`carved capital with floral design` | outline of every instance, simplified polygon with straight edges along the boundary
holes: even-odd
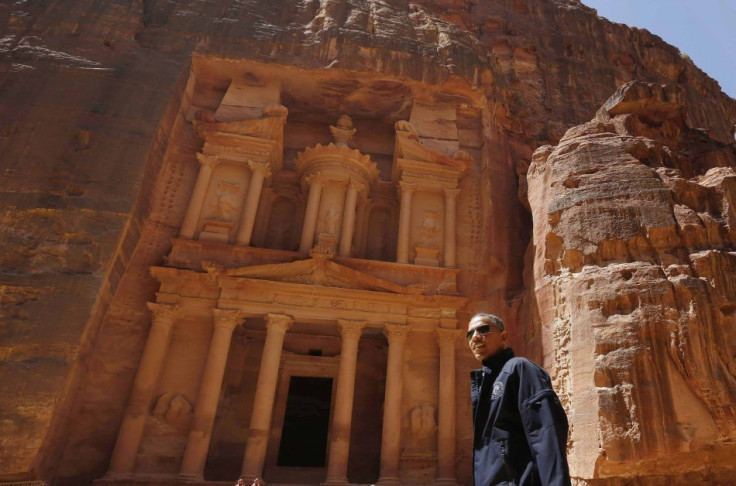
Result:
[[[409,326],[404,324],[396,324],[388,323],[384,325],[384,335],[388,338],[389,343],[394,342],[404,342],[409,331]]]
[[[224,327],[232,330],[238,325],[242,324],[244,319],[242,311],[221,309],[213,309],[214,327]]]
[[[266,325],[268,332],[277,332],[283,334],[290,328],[293,322],[293,317],[283,314],[276,314],[270,313],[266,315]]]
[[[215,155],[208,155],[200,153],[196,153],[199,162],[202,166],[206,166],[213,169],[219,165],[220,161],[219,156]]]
[[[153,317],[153,324],[158,325],[171,326],[179,316],[181,310],[179,305],[164,304],[148,302],[147,306],[152,313]]]
[[[358,340],[362,334],[363,329],[365,328],[366,322],[345,320],[340,319],[337,321],[340,329],[340,333],[343,339],[351,339]]]
[[[456,329],[451,329],[437,328],[436,330],[438,343],[440,347],[451,345],[454,345],[457,340],[463,335],[464,331]]]
[[[247,163],[248,166],[252,172],[258,172],[262,174],[265,178],[270,177],[272,173],[271,168],[269,163],[265,162],[259,162],[251,160],[248,160]]]

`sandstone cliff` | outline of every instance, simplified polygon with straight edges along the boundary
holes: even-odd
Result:
[[[479,177],[488,194],[480,238],[486,241],[481,265],[466,271],[465,285],[476,309],[492,304],[506,309],[517,346],[577,373],[574,361],[554,356],[554,335],[563,340],[570,329],[539,329],[538,324],[555,322],[556,303],[546,290],[565,267],[577,271],[609,261],[632,265],[643,255],[652,262],[650,280],[664,287],[661,294],[635,286],[638,278],[625,285],[632,312],[649,297],[673,314],[644,321],[654,329],[650,339],[667,340],[670,327],[675,343],[653,348],[663,375],[658,384],[692,391],[675,410],[695,410],[681,420],[680,438],[654,446],[613,446],[609,476],[616,477],[629,461],[673,456],[675,450],[733,437],[733,387],[712,385],[734,359],[715,354],[697,328],[717,339],[733,313],[728,277],[731,239],[728,166],[734,163],[725,146],[733,141],[736,103],[678,51],[647,32],[607,22],[576,1],[510,0],[487,1],[427,0],[410,4],[403,1],[166,1],[114,2],[98,0],[58,1],[0,4],[0,130],[2,221],[0,289],[3,322],[0,384],[0,479],[42,477],[83,485],[104,473],[150,319],[145,306],[157,288],[147,268],[160,262],[183,219],[184,189],[193,185],[190,156],[199,142],[179,109],[193,57],[230,61],[247,60],[301,69],[391,75],[415,87],[434,86],[449,100],[482,95],[488,104],[482,123],[484,168]],[[517,172],[524,175],[533,150],[545,143],[556,144],[567,128],[587,120],[620,84],[632,80],[679,83],[677,108],[665,107],[667,126],[681,127],[674,149],[694,152],[690,158],[667,155],[669,145],[647,131],[648,117],[616,123],[616,107],[609,110],[604,132],[644,134],[631,150],[639,160],[672,159],[652,172],[655,162],[637,163],[612,175],[643,180],[654,185],[648,193],[658,211],[641,217],[638,205],[615,213],[614,238],[602,227],[594,244],[587,234],[549,240],[550,269],[539,265],[527,284],[540,288],[535,303],[523,298],[523,255],[532,231],[530,217],[517,197]],[[384,96],[386,90],[364,94],[359,85],[341,84],[316,93],[308,105],[294,100],[294,110],[306,112],[333,99],[342,100],[331,111],[374,110],[369,101]],[[591,383],[610,388],[611,401],[623,399],[629,365],[601,364],[595,379],[565,386],[571,400],[599,401]],[[598,448],[572,444],[580,477],[592,478]],[[622,305],[606,270],[592,277],[591,288],[611,291],[610,316]],[[605,441],[620,440],[621,406],[600,407],[613,431]],[[545,213],[547,199],[531,190],[529,200],[535,212]],[[624,339],[614,335],[600,356],[614,354]],[[688,432],[690,425],[711,414],[716,418],[705,428]],[[708,318],[685,303],[721,309]],[[675,413],[662,403],[643,419]],[[378,115],[400,119],[401,107],[390,106]],[[597,337],[582,335],[578,344],[595,348]],[[598,426],[583,417],[595,438]],[[658,440],[658,431],[651,431],[645,440]],[[595,201],[605,189],[587,196]]]
[[[734,219],[733,207],[736,153],[733,144],[725,145],[686,123],[684,90],[679,86],[636,83],[625,84],[603,107],[592,122],[570,129],[556,147],[545,146],[536,151],[528,173],[529,201],[534,213],[534,235],[527,262],[534,269],[528,285],[533,288],[545,349],[570,412],[572,431],[570,439],[572,464],[576,476],[585,478],[628,477],[632,462],[637,464],[634,484],[650,484],[656,480],[678,485],[704,481],[727,485],[733,481],[734,423],[736,388],[733,309]]]

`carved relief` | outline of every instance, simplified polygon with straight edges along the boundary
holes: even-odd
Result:
[[[338,231],[338,226],[340,219],[340,211],[337,206],[331,204],[325,212],[322,219],[322,223],[323,233],[330,235],[337,235]]]
[[[226,221],[234,221],[237,209],[235,198],[240,188],[241,185],[227,182],[219,182],[217,185],[214,208],[214,212],[219,220]]]
[[[421,221],[420,220],[418,233],[419,237],[418,243],[424,246],[429,247],[436,244],[436,239],[441,230],[439,220],[441,216],[438,211],[426,210]]]
[[[160,396],[156,402],[152,412],[152,416],[174,428],[180,431],[187,431],[191,422],[193,412],[193,408],[190,402],[180,393],[167,392]]]
[[[428,404],[418,406],[411,410],[410,415],[411,445],[410,449],[431,450],[435,448],[436,442],[435,438],[437,429],[437,425],[435,417],[435,412],[436,408],[432,405]]]

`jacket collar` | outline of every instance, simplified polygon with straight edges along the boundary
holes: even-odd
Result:
[[[512,349],[507,347],[499,351],[499,352],[483,361],[483,370],[487,373],[499,372],[506,362],[515,356],[515,355]]]

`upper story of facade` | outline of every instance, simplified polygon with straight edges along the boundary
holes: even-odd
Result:
[[[288,69],[254,63],[232,66],[222,61],[195,58],[185,94],[184,111],[201,144],[196,156],[199,166],[177,239],[167,261],[172,266],[199,267],[203,261],[215,260],[227,267],[290,261],[315,255],[351,260],[352,267],[381,266],[379,262],[421,267],[426,277],[417,280],[436,288],[431,293],[455,293],[458,261],[472,244],[472,223],[479,218],[477,176],[482,156],[482,112],[480,99],[444,89],[431,92],[396,79],[325,70],[294,72]],[[225,253],[242,255],[226,262],[194,243],[223,251],[222,244],[231,247]],[[267,250],[258,257],[243,248]],[[384,265],[378,275],[395,272]],[[402,278],[402,285],[418,282]],[[417,269],[404,268],[404,272],[415,273]]]

